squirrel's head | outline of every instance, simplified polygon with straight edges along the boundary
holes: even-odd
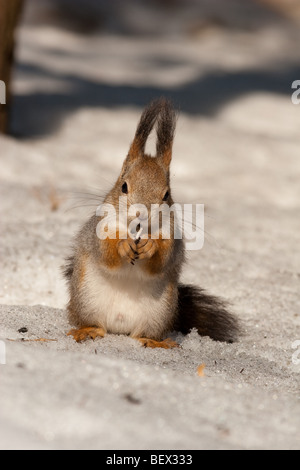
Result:
[[[146,207],[148,211],[140,211],[140,218],[145,219],[151,210],[151,205],[156,204],[160,205],[163,204],[173,205],[171,194],[170,183],[170,165],[172,157],[172,150],[176,124],[176,114],[170,102],[163,98],[151,102],[144,111],[139,122],[135,136],[123,165],[121,173],[110,195],[115,201],[122,196],[127,196],[127,203],[128,207],[134,205],[142,205]],[[155,125],[156,128],[157,140],[155,157],[145,154],[145,149],[148,138]]]

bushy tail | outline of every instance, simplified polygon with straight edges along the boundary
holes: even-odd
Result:
[[[177,330],[185,334],[189,333],[192,328],[196,328],[200,336],[210,336],[213,340],[231,343],[237,341],[240,333],[240,327],[239,322],[235,316],[227,310],[225,301],[208,294],[202,289],[194,287],[190,285],[179,285],[178,316]]]

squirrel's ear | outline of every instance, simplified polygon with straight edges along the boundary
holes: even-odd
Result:
[[[145,152],[146,143],[161,110],[161,100],[155,100],[148,105],[143,112],[138,125],[136,132],[135,137],[131,145],[127,159],[128,163],[130,163],[138,158],[143,157]]]
[[[172,157],[172,151],[177,119],[176,113],[171,103],[167,100],[163,99],[161,110],[157,122],[157,157],[162,159],[164,166],[168,169],[170,165]]]
[[[157,122],[157,157],[162,159],[164,165],[168,170],[172,156],[172,150],[177,118],[177,117],[172,105],[166,98],[160,98],[153,101],[147,106],[143,112],[127,157],[125,161],[125,166],[132,164],[135,160],[144,156],[146,144],[148,138],[156,122]]]

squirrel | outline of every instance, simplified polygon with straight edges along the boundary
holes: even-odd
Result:
[[[161,233],[155,240],[148,233],[141,236],[121,236],[121,227],[116,226],[116,237],[98,237],[97,227],[103,216],[96,213],[84,225],[75,238],[72,255],[67,259],[63,270],[68,283],[70,298],[67,308],[69,322],[74,328],[68,334],[78,342],[91,338],[104,337],[107,333],[128,335],[140,342],[143,346],[153,348],[158,347],[167,349],[179,346],[166,335],[175,330],[187,335],[194,327],[201,336],[210,336],[213,340],[232,343],[238,339],[240,329],[238,318],[227,310],[226,303],[221,299],[206,293],[203,289],[180,283],[180,276],[185,258],[184,240],[174,237],[174,217],[170,217],[170,237],[164,238]],[[150,210],[152,204],[167,204],[170,208],[173,204],[170,183],[170,168],[177,116],[171,102],[164,98],[160,98],[151,102],[142,113],[134,138],[117,181],[105,198],[104,203],[110,204],[118,211],[119,197],[127,196],[127,205],[138,203]],[[157,139],[155,157],[145,153],[146,144],[149,136],[155,127]],[[138,219],[137,232],[143,221],[141,215],[137,212]]]

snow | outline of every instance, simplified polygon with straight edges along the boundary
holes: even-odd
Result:
[[[140,39],[103,33],[89,36],[61,28],[24,22],[21,31],[14,82],[13,129],[18,138],[0,136],[1,160],[0,188],[1,206],[0,338],[6,347],[6,365],[0,365],[0,449],[299,449],[300,397],[300,366],[293,363],[293,344],[300,339],[299,254],[298,246],[300,229],[299,144],[300,108],[291,103],[291,84],[297,77],[298,57],[292,46],[298,33],[272,27],[254,33],[221,29],[200,37],[171,38],[166,35],[155,41],[148,37]],[[111,188],[129,148],[142,107],[150,98],[167,93],[181,106],[172,166],[172,182],[176,201],[204,203],[206,208],[205,248],[198,252],[189,252],[182,278],[228,300],[243,323],[244,334],[238,343],[229,346],[201,337],[194,331],[185,337],[172,332],[171,336],[180,343],[180,348],[172,350],[147,350],[131,338],[113,335],[81,344],[66,336],[69,329],[65,309],[67,294],[60,270],[74,235],[82,223],[98,206],[100,195]],[[197,375],[198,366],[205,364],[204,377]],[[244,74],[254,81],[240,86]],[[40,338],[55,340],[47,342],[27,341]],[[237,87],[226,92],[228,82]],[[28,332],[19,333],[24,326]]]

